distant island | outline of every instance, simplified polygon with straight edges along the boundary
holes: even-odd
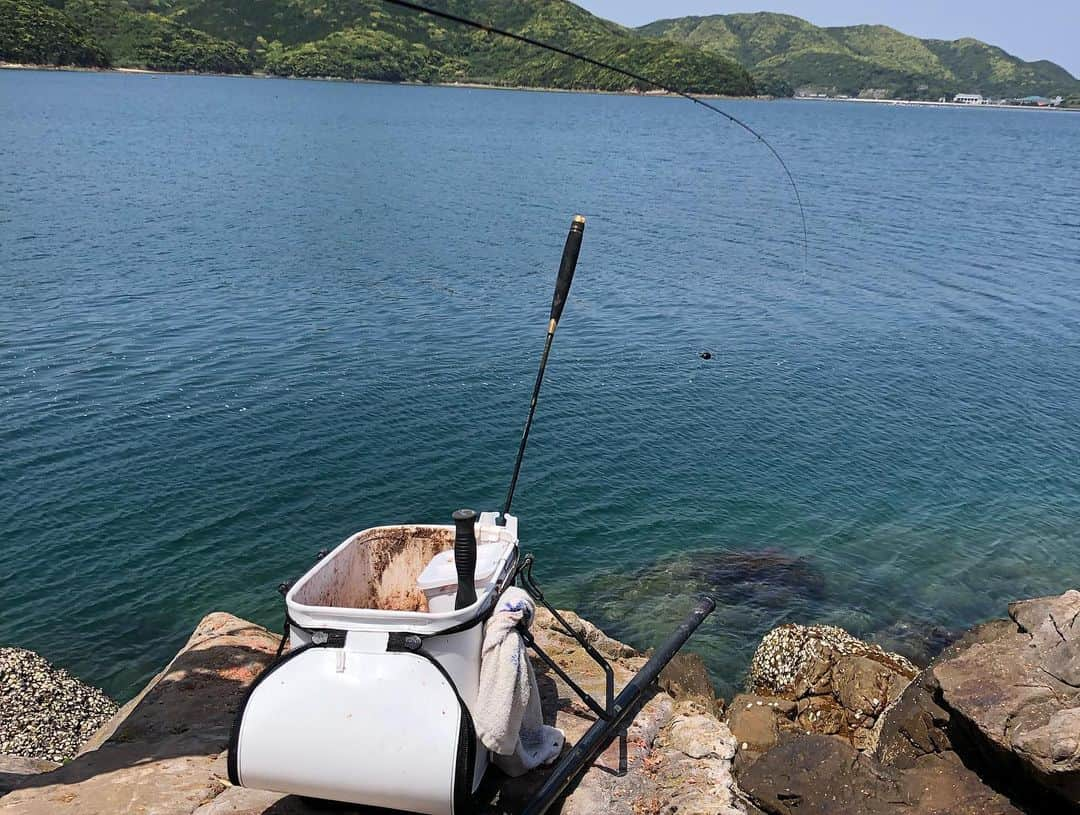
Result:
[[[1062,67],[1048,61],[1026,62],[997,47],[969,38],[952,41],[915,38],[885,26],[865,25],[823,28],[791,15],[762,12],[660,20],[637,29],[640,34],[695,46],[739,62],[750,70],[760,91],[774,95],[845,96],[868,98],[923,100],[954,99],[957,94],[998,99],[1020,99],[1033,96],[1079,100],[1080,82]]]
[[[280,76],[610,91],[649,91],[650,87],[588,65],[371,0],[329,3],[313,0],[0,0],[0,63],[238,74],[262,73]],[[736,96],[842,95],[867,98],[932,100],[964,93],[998,98],[1063,97],[1063,104],[1080,106],[1080,80],[1049,61],[1025,62],[979,40],[921,40],[882,26],[820,28],[793,16],[767,13],[722,15],[661,20],[634,30],[604,20],[569,2],[522,0],[509,4],[470,0],[433,0],[434,5],[579,51],[692,92]]]

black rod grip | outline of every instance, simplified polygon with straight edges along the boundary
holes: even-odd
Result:
[[[456,611],[476,603],[477,597],[475,591],[475,574],[477,555],[477,543],[475,535],[476,512],[470,509],[461,509],[452,514],[456,529],[454,547],[454,558],[458,580],[455,607]]]
[[[581,247],[585,225],[585,218],[580,215],[575,215],[564,247],[551,308],[549,331],[553,331],[561,317],[572,283]]]

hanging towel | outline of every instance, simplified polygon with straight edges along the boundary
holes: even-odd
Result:
[[[509,776],[517,777],[543,764],[550,764],[560,755],[565,739],[563,731],[544,725],[539,694],[533,669],[518,629],[519,624],[529,628],[534,617],[535,606],[527,592],[512,586],[501,595],[493,615],[486,625],[483,645],[477,711],[474,720],[477,732],[484,745],[492,751],[494,764]]]

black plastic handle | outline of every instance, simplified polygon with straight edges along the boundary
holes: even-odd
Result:
[[[549,330],[553,330],[561,316],[570,290],[577,264],[583,237],[586,219],[580,215],[575,215],[572,222],[565,244],[559,270],[551,309]]]
[[[462,509],[453,513],[456,530],[454,548],[454,556],[458,581],[455,610],[465,608],[476,602],[477,598],[475,591],[475,574],[477,554],[477,543],[475,535],[476,512],[470,509]]]

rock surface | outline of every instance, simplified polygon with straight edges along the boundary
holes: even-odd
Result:
[[[699,656],[684,651],[678,653],[664,669],[658,679],[658,686],[671,696],[685,702],[694,702],[704,712],[719,717],[724,713],[724,701],[718,698],[710,679],[705,664]]]
[[[765,637],[750,675],[757,695],[738,696],[731,704],[729,727],[741,744],[735,763],[741,788],[764,813],[782,815],[853,812],[922,815],[1058,815],[1080,812],[1080,592],[1071,591],[1061,596],[1013,603],[1009,609],[1010,619],[985,623],[964,634],[910,683],[909,664],[834,629],[785,626]],[[783,705],[792,701],[797,705],[794,714]]]
[[[910,768],[927,756],[945,753],[952,750],[952,744],[948,732],[950,725],[950,714],[936,702],[936,687],[929,672],[923,672],[905,691],[897,702],[883,715],[879,729],[876,757],[888,765],[903,768]]]
[[[918,676],[912,663],[831,627],[784,626],[766,637],[754,658],[751,691],[732,700],[726,724],[716,717],[720,709],[700,659],[682,655],[661,678],[660,687],[629,725],[624,744],[614,743],[594,764],[562,805],[563,815],[1022,815],[1060,815],[1080,810],[1080,591],[1011,605],[1010,619],[984,624],[967,633]],[[117,812],[157,815],[313,815],[327,809],[300,798],[229,787],[224,755],[235,708],[248,685],[272,660],[279,637],[227,614],[205,618],[173,662],[89,741],[76,759],[63,766],[0,757],[0,815],[112,815]],[[540,645],[594,696],[603,696],[603,675],[572,639],[558,631],[551,616],[540,611],[532,629]],[[535,662],[546,718],[565,730],[571,744],[585,732],[595,717],[552,672]],[[489,773],[480,815],[518,813],[550,771],[542,770],[516,780]],[[573,614],[566,619],[612,660],[619,687],[644,663],[644,657]],[[337,815],[359,815],[360,810],[336,806]]]
[[[0,755],[0,796],[8,792],[29,776],[51,771],[61,766],[60,764],[49,760],[28,758],[22,756]]]
[[[881,714],[898,699],[918,670],[906,658],[857,639],[841,629],[829,626],[785,625],[773,630],[764,637],[752,660],[748,683],[754,694],[733,700],[730,726],[751,759],[777,742],[780,733],[788,731],[844,736],[859,750],[872,750],[877,744],[877,726]]]
[[[977,776],[955,759],[924,761],[904,770],[884,765],[868,754],[857,751],[847,740],[833,736],[797,734],[785,737],[775,749],[769,751],[740,776],[740,785],[756,805],[771,815],[968,815],[1023,815],[1008,800],[986,787]]]
[[[55,667],[38,654],[18,648],[0,648],[0,754],[58,761],[63,761],[74,756],[80,747],[100,726],[115,714],[118,706],[101,691],[86,685],[63,670]]]
[[[985,627],[969,640],[962,640],[931,668],[941,704],[951,715],[955,740],[962,739],[988,767],[1007,778],[1019,774],[1059,798],[1060,806],[1080,810],[1080,591],[1073,590],[1061,596],[1014,603],[1008,608],[1012,624]]]
[[[2,815],[262,815],[313,815],[327,809],[299,798],[228,786],[225,752],[235,710],[247,686],[272,661],[279,637],[227,614],[212,614],[203,620],[175,660],[97,734],[76,759],[53,772],[22,778],[17,789],[0,798]],[[690,661],[669,677],[669,691],[653,694],[628,729],[624,752],[617,741],[596,761],[561,807],[563,815],[743,815],[730,769],[736,746],[730,731],[710,710],[716,700],[699,685],[704,670]],[[603,696],[603,675],[572,639],[555,630],[551,616],[541,611],[533,625],[533,634],[552,657],[594,695]],[[591,725],[594,717],[542,664],[535,663],[545,711],[573,742]],[[510,781],[493,770],[485,783],[483,815],[515,814],[543,781],[547,770]],[[612,658],[619,687],[645,662],[643,657],[574,615],[566,616],[600,650]],[[362,812],[348,807],[334,807],[336,815]]]

